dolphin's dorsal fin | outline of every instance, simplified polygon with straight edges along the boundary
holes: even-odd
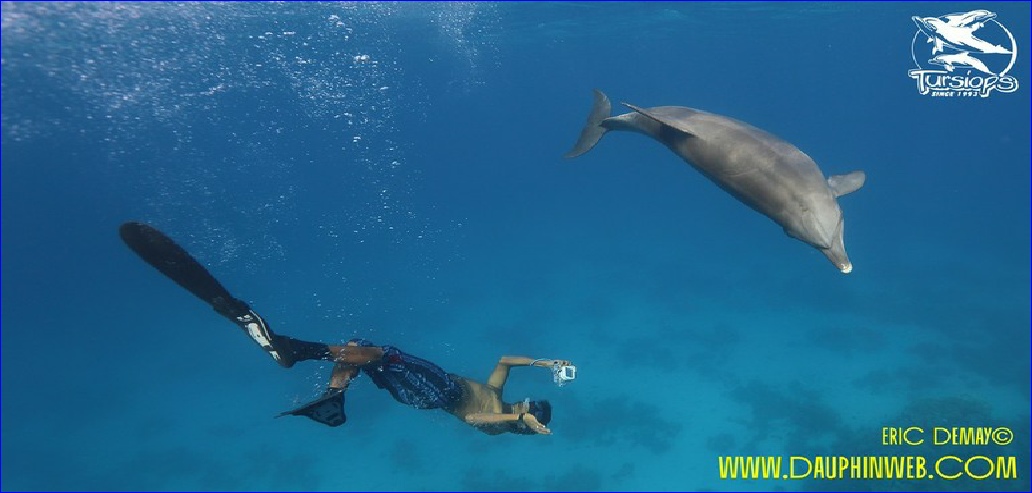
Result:
[[[828,178],[827,181],[829,187],[835,196],[838,197],[851,193],[861,188],[865,184],[866,174],[862,171],[854,171],[844,175],[836,175]]]
[[[620,103],[636,112],[665,126],[672,128],[694,137],[695,134],[692,130],[685,127],[677,120],[671,120],[657,115],[650,112],[646,109],[635,106],[628,103]]]

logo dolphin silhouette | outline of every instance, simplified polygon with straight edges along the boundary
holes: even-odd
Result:
[[[972,56],[967,51],[955,54],[940,54],[928,60],[929,65],[930,64],[943,66],[947,71],[952,72],[957,67],[969,67],[991,75],[998,75],[991,71],[983,62]]]
[[[948,46],[962,52],[972,52],[988,54],[1011,54],[1010,50],[1002,46],[985,41],[975,36],[975,31],[984,26],[985,22],[996,18],[996,14],[987,10],[975,10],[965,13],[956,13],[938,17],[923,17],[913,16],[912,19],[920,30],[929,37],[929,43],[933,43],[932,55],[945,51],[943,47]]]

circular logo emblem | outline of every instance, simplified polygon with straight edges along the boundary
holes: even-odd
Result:
[[[1014,65],[1017,58],[1017,45],[1011,32],[996,20],[996,14],[985,10],[976,10],[971,12],[950,14],[938,17],[912,17],[918,28],[912,41],[912,58],[917,68],[927,70],[943,70],[961,75],[989,75],[1004,76]]]

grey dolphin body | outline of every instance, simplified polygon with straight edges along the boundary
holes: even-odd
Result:
[[[860,170],[826,179],[812,159],[793,145],[744,122],[686,107],[670,106],[639,108],[625,103],[633,112],[610,117],[611,105],[605,94],[596,89],[594,106],[576,144],[564,157],[572,158],[587,152],[610,130],[622,130],[642,133],[662,143],[720,187],[753,209],[767,216],[784,228],[785,233],[818,249],[843,273],[852,272],[852,266],[844,248],[842,212],[835,198],[859,189],[865,181],[865,174]]]

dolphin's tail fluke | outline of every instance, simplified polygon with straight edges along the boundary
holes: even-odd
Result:
[[[601,122],[610,116],[611,112],[611,103],[607,96],[599,90],[595,88],[594,93],[594,103],[585,125],[575,146],[563,156],[567,158],[573,158],[585,153],[594,147],[608,129],[601,126]]]

